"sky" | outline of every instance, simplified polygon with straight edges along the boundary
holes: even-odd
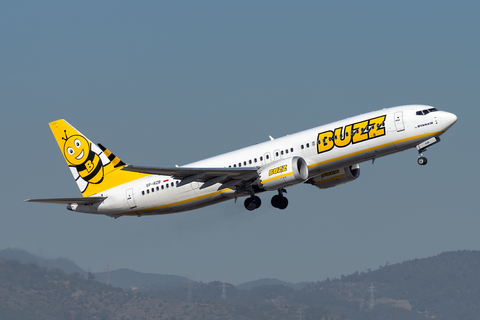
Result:
[[[90,1],[74,2],[48,1],[4,1],[0,3],[0,119],[2,179],[0,186],[0,249],[16,247],[46,258],[68,257],[84,269],[96,272],[124,268],[142,272],[179,275],[205,282],[217,280],[237,284],[262,278],[276,278],[287,282],[317,281],[413,259],[433,256],[450,250],[480,250],[479,173],[478,161],[480,153],[476,136],[480,90],[480,1],[238,1]],[[413,103],[425,104],[457,114],[458,122],[426,154],[428,166],[418,166],[415,148],[360,165],[362,175],[356,181],[324,191],[304,184],[288,188],[289,207],[282,211],[268,205],[274,192],[262,194],[263,207],[249,213],[240,202],[231,201],[192,211],[164,216],[112,218],[71,212],[62,205],[22,202],[30,198],[77,197],[81,196],[47,124],[63,117],[94,142],[100,142],[127,163],[146,166],[168,166],[181,165],[278,137],[369,111]]]

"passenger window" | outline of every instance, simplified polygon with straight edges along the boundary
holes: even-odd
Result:
[[[236,167],[236,164],[234,164],[233,167]]]
[[[257,163],[257,158],[254,158],[254,162]]]
[[[166,188],[169,188],[169,186],[170,185],[166,184]]]
[[[172,181],[171,186],[174,187],[174,183]]]
[[[159,191],[159,187],[157,185],[156,190],[157,191]]]
[[[244,166],[248,165],[247,164],[246,160],[245,162],[244,160]]]
[[[249,164],[252,164],[252,160],[249,160]]]
[[[142,195],[145,195],[145,191],[142,191]]]
[[[263,161],[263,156],[261,156],[260,159],[260,161]]]
[[[150,192],[149,188],[148,190],[147,188],[147,194],[151,193]]]
[[[161,189],[164,190],[164,185],[163,186],[162,184]]]
[[[277,151],[276,154],[277,158],[279,155],[279,153]]]
[[[301,145],[301,149],[303,150],[304,149],[304,145]]]
[[[154,188],[151,188],[151,192],[153,193],[154,192]]]
[[[282,149],[281,154],[282,156],[284,153]]]
[[[267,161],[269,159],[269,155],[267,155],[266,157]]]
[[[292,152],[294,152],[294,149],[292,148],[289,150]]]
[[[309,143],[308,144],[307,142],[306,147],[309,148]],[[331,138],[330,137],[330,139],[331,139]]]

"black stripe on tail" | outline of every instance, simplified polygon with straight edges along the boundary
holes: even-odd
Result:
[[[126,165],[125,164],[125,163],[117,157],[111,152],[102,145],[103,144],[98,143],[98,145],[103,152],[114,166],[114,168],[115,168]]]

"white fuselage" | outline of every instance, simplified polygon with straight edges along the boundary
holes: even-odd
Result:
[[[440,136],[456,122],[456,116],[448,112],[438,111],[419,116],[418,112],[432,107],[421,105],[409,105],[389,108],[360,115],[279,138],[185,165],[184,167],[226,168],[255,167],[260,168],[269,163],[294,156],[298,156],[304,159],[308,166],[308,178],[315,178],[328,171],[353,165],[414,147],[431,138]],[[76,211],[105,214],[110,216],[166,214],[195,209],[238,197],[249,195],[227,188],[219,190],[220,183],[201,189],[202,182],[193,182],[177,187],[178,181],[168,176],[150,175],[108,190],[97,195],[108,197],[102,203],[92,206],[79,206]],[[332,140],[326,139],[321,134],[330,131],[334,133]],[[384,117],[382,127],[372,119]],[[348,133],[355,128],[359,128],[354,139]],[[334,135],[341,131],[341,137]]]

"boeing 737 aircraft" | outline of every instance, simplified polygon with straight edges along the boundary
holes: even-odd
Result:
[[[371,160],[411,148],[418,149],[418,164],[425,165],[428,161],[423,155],[427,148],[439,142],[440,136],[458,121],[454,114],[438,110],[430,106],[420,105],[406,105],[367,113],[279,138],[189,164],[178,167],[146,167],[127,165],[102,145],[93,143],[65,120],[58,120],[50,123],[50,127],[83,197],[79,198],[31,199],[24,201],[66,204],[68,210],[94,214],[102,214],[112,217],[166,214],[196,209],[228,200],[246,196],[244,203],[246,210],[255,210],[262,204],[258,194],[268,191],[277,192],[270,200],[273,207],[283,209],[287,208],[286,188],[301,183],[306,183],[322,189],[336,186],[358,179],[360,172],[359,163]]]

